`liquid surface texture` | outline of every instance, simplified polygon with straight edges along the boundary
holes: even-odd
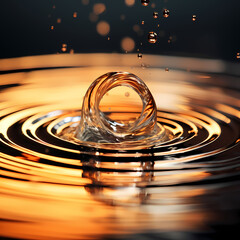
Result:
[[[163,239],[171,240],[188,239],[218,239],[231,233],[237,236],[240,223],[240,157],[240,104],[239,67],[215,60],[197,59],[144,55],[141,64],[135,54],[120,55],[116,54],[91,54],[73,55],[65,54],[0,60],[0,119],[0,203],[0,236],[4,239]],[[106,73],[119,71],[131,72],[143,79],[154,97],[157,108],[156,117],[158,124],[171,133],[172,138],[146,149],[117,149],[88,146],[69,140],[73,133],[80,123],[83,98],[92,81]],[[111,90],[101,101],[100,110],[111,119],[119,119],[119,113],[124,118],[129,115],[134,119],[139,118],[139,112],[131,104],[135,92],[130,90],[118,91]]]

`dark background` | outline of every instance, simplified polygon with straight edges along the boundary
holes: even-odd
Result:
[[[240,0],[160,0],[150,1],[149,6],[143,7],[140,0],[136,0],[134,5],[131,8],[126,5],[124,0],[103,0],[99,1],[91,0],[88,5],[83,5],[81,0],[1,0],[0,19],[1,45],[0,58],[5,58],[22,56],[61,53],[61,47],[63,43],[67,43],[67,53],[73,48],[75,53],[94,52],[116,52],[123,53],[120,43],[122,38],[128,36],[134,39],[136,46],[133,52],[137,52],[138,47],[142,53],[200,57],[216,58],[239,62],[236,56],[240,49]],[[92,11],[94,4],[100,2],[106,4],[106,11],[99,16],[97,22],[91,22],[89,19],[89,15]],[[107,21],[111,27],[111,32],[107,35],[111,38],[108,42],[107,36],[103,37],[96,32],[96,23],[101,20]],[[148,31],[156,31],[160,36],[156,44],[150,44],[147,40]],[[133,29],[134,24],[138,24],[142,29],[143,36],[138,35]],[[170,16],[163,19],[162,12],[163,7],[170,10]],[[153,11],[159,11],[159,19],[153,19]],[[193,23],[192,18],[193,14],[197,15],[197,20]],[[172,42],[168,44],[168,40],[171,35],[173,38]],[[78,14],[77,18],[73,18],[74,11]],[[61,23],[56,23],[58,18],[61,18]],[[156,7],[151,7],[151,3],[155,3]],[[145,20],[145,24],[141,25],[141,20]],[[54,24],[54,30],[49,29]]]

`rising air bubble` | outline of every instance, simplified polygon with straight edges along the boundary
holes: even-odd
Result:
[[[166,139],[166,131],[157,121],[157,108],[153,97],[150,91],[144,82],[139,78],[133,74],[125,72],[110,72],[100,77],[93,82],[87,91],[83,102],[80,122],[76,132],[75,137],[80,144],[83,145],[97,148],[120,149],[124,147],[124,149],[139,149],[148,148],[152,146],[159,145],[162,141]],[[120,111],[113,113],[107,113],[100,110],[100,103],[105,94],[107,94],[111,89],[123,86],[128,87],[134,90],[139,96],[142,102],[142,107],[141,111],[132,113],[124,111]],[[130,93],[127,93],[127,97],[129,97]],[[114,121],[112,118],[114,115]]]

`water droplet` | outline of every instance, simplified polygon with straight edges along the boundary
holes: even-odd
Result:
[[[130,95],[130,93],[129,92],[125,92],[125,97],[129,97]]]
[[[193,15],[192,17],[192,21],[196,21],[196,15]]]
[[[149,4],[149,0],[141,0],[141,4],[144,6],[148,6]]]
[[[239,59],[240,59],[240,53],[238,51],[236,58]]]
[[[54,28],[53,24],[50,28],[52,31]]]
[[[142,59],[142,53],[139,53],[138,56],[139,59]]]
[[[158,17],[158,12],[153,12],[153,18],[157,19]]]
[[[170,11],[168,9],[164,9],[163,12],[163,17],[168,18],[166,17],[170,17],[169,16]]]
[[[149,32],[148,37],[149,44],[150,43],[156,43],[157,41],[157,34],[154,32]]]
[[[61,47],[62,52],[66,52],[67,50],[67,44],[63,43],[65,44],[62,44],[62,49]]]
[[[143,21],[141,23],[143,26],[145,22]]]
[[[77,18],[77,12],[74,12],[73,14],[73,18]]]

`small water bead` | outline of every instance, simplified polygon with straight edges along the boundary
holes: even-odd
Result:
[[[193,15],[192,17],[192,21],[196,21],[196,15]]]
[[[148,0],[141,0],[141,4],[144,6],[148,6],[150,1]]]
[[[139,53],[138,56],[139,59],[142,59],[142,53]]]
[[[153,18],[157,19],[158,17],[158,12],[153,12]]]
[[[163,12],[163,17],[167,18],[168,16],[169,18],[170,11],[168,9],[164,9]]]
[[[148,42],[151,43],[156,43],[157,41],[157,34],[154,32],[149,32],[148,37]]]

